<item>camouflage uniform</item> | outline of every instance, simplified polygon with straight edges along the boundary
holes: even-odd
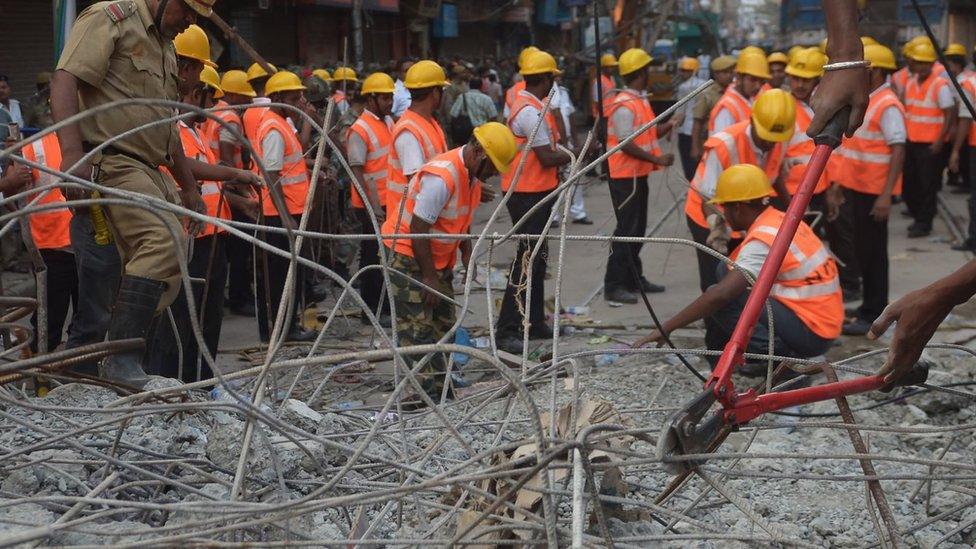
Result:
[[[391,291],[395,302],[398,342],[397,347],[437,343],[456,322],[454,304],[441,298],[432,310],[428,310],[423,304],[423,293],[421,287],[401,276],[391,273]],[[435,402],[439,400],[443,388],[444,374],[447,370],[446,353],[436,353],[427,363],[416,376],[424,390]],[[391,264],[391,268],[415,280],[422,280],[420,268],[414,258],[394,252]],[[440,285],[436,289],[448,296],[453,296],[453,269],[445,269],[437,273]],[[408,368],[412,368],[425,355],[403,355]]]

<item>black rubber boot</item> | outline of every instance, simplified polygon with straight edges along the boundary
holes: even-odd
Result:
[[[136,338],[148,338],[157,307],[167,283],[141,277],[124,275],[121,280],[119,289],[107,335],[108,341]],[[144,350],[135,350],[106,357],[99,365],[99,376],[106,379],[130,386],[141,388],[150,380],[143,368]]]

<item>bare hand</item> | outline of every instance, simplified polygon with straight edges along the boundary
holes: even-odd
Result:
[[[657,158],[656,163],[662,166],[669,166],[673,165],[674,161],[674,156],[672,153],[668,153],[655,157]]]
[[[878,196],[873,205],[870,215],[876,222],[881,222],[885,221],[889,218],[891,207],[891,196],[887,194],[883,194]]]
[[[665,341],[665,335],[655,328],[648,335],[638,340],[632,344],[632,348],[636,349],[644,346],[653,342],[658,347],[662,346]]]
[[[943,146],[943,142],[937,140],[931,144],[930,143],[929,149],[932,155],[936,155],[940,154],[942,150]]]
[[[87,181],[92,180],[92,168],[89,161],[85,161],[73,170],[69,170],[85,155],[81,150],[77,152],[66,152],[62,159],[60,170],[71,174]],[[62,191],[68,201],[87,199],[91,194],[89,190],[72,185],[63,187]]]
[[[834,221],[840,216],[840,207],[844,204],[845,200],[839,185],[834,184],[827,191],[826,197],[827,215],[827,221]]]
[[[481,203],[486,203],[491,202],[497,198],[497,192],[494,188],[487,185],[482,185],[481,192]]]
[[[951,173],[959,173],[959,164],[960,156],[958,150],[953,150],[950,155],[948,162],[948,168]]]
[[[423,302],[426,309],[433,309],[441,299],[437,294],[427,288],[423,288],[422,295]],[[425,276],[422,280],[423,284],[431,288],[439,288],[440,283],[436,276],[427,277]]]
[[[10,164],[4,172],[2,176],[4,192],[11,194],[17,193],[29,186],[33,184],[32,170],[24,164]]]
[[[231,179],[227,180],[227,183],[235,184],[257,188],[263,186],[263,179],[255,173],[247,170],[236,170],[235,176]]]
[[[848,69],[828,72],[823,77],[812,100],[812,107],[815,113],[807,132],[807,136],[814,137],[821,132],[826,124],[839,111],[847,106],[851,106],[851,113],[845,124],[846,128],[845,135],[850,138],[863,121],[869,98],[869,90],[868,71],[863,69]],[[849,61],[852,59],[831,59],[832,62]]]
[[[919,358],[925,346],[936,330],[952,309],[952,302],[944,298],[939,291],[930,286],[912,292],[888,306],[874,322],[868,334],[869,339],[875,339],[881,336],[893,322],[896,323],[895,333],[890,346],[886,362],[879,371],[879,375],[885,375],[884,382],[890,385],[910,371]]]
[[[207,214],[207,209],[198,189],[180,190],[182,202],[184,207],[194,212],[205,215]],[[191,236],[196,236],[203,230],[205,223],[192,217],[188,219],[187,230]]]

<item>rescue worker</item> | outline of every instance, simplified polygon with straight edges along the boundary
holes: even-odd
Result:
[[[863,299],[853,319],[843,325],[844,335],[865,335],[874,321],[887,305],[889,292],[888,221],[893,197],[901,193],[902,171],[905,158],[905,109],[887,82],[888,75],[897,69],[893,52],[885,46],[874,44],[864,47],[864,58],[871,63],[870,74],[872,90],[864,124],[831,155],[829,172],[832,181],[842,187],[843,199],[836,225],[853,240],[853,250],[859,264]]]
[[[733,81],[735,76],[734,69],[737,60],[730,56],[720,56],[711,61],[709,67],[713,84],[700,95],[692,111],[693,122],[691,137],[690,157],[696,167],[702,156],[704,142],[709,137],[708,130],[708,124],[711,112]]]
[[[700,96],[690,101],[679,111],[677,123],[678,129],[678,148],[685,178],[690,181],[693,176],[696,165],[696,161],[692,158],[691,153],[693,139],[694,121],[693,112],[701,98]],[[688,95],[705,82],[697,76],[700,67],[700,63],[696,57],[683,57],[678,64],[680,82],[677,88],[677,98],[681,99]]]
[[[319,68],[312,71],[313,76],[316,76],[326,84],[329,85],[333,82],[332,76],[330,75],[329,71],[323,68]]]
[[[234,314],[246,317],[255,317],[254,295],[252,286],[253,276],[253,244],[230,235],[226,240],[229,273],[227,293],[227,307]],[[234,128],[243,136],[245,132],[242,116],[246,111],[227,108],[250,104],[257,94],[248,82],[246,73],[238,69],[225,72],[219,84],[224,96],[216,104],[214,114],[226,124]],[[252,152],[244,147],[242,142],[226,127],[213,120],[208,120],[204,125],[204,133],[216,160],[221,164],[240,169],[252,169]],[[233,202],[229,204],[233,221],[256,223],[259,216],[259,207],[256,193],[251,190],[249,198],[245,203]]]
[[[401,214],[401,203],[405,197],[408,181],[422,166],[436,156],[448,150],[445,134],[438,122],[435,115],[442,100],[443,87],[447,85],[444,69],[434,61],[423,60],[411,65],[407,72],[404,85],[410,91],[411,103],[394,125],[392,133],[393,143],[389,159],[389,179],[387,183],[386,210],[388,218],[398,219]]]
[[[52,75],[49,71],[41,72],[36,75],[36,91],[29,99],[25,109],[25,122],[27,126],[39,129],[43,129],[53,124],[50,103],[50,84]]]
[[[892,74],[890,81],[892,87],[896,94],[903,103],[905,102],[905,92],[908,82],[911,78],[911,73],[909,63],[912,51],[917,45],[924,44],[934,47],[930,39],[925,35],[918,35],[904,44],[901,52],[906,64],[906,65]],[[946,68],[939,62],[935,60],[932,67],[932,72],[937,75],[942,75],[946,72]]]
[[[497,122],[488,122],[474,130],[472,138],[467,144],[439,155],[425,164],[411,179],[402,219],[387,217],[382,229],[384,234],[424,234],[435,233],[467,235],[477,206],[491,195],[482,188],[483,182],[497,174],[508,172],[517,151],[515,139],[509,129]],[[438,343],[456,322],[454,304],[420,285],[417,281],[449,297],[453,296],[453,272],[459,249],[463,264],[471,269],[471,240],[397,238],[383,240],[392,255],[391,267],[403,275],[391,277],[391,292],[396,304],[398,347]],[[417,376],[424,392],[435,402],[439,402],[445,387],[446,358],[442,353],[432,356]],[[412,368],[422,357],[415,355],[403,355],[405,363]],[[452,398],[453,390],[448,386],[447,397]]]
[[[733,125],[709,138],[704,145],[705,151],[687,195],[685,211],[689,228],[695,242],[708,246],[726,255],[738,244],[739,236],[731,234],[722,214],[721,205],[707,202],[715,196],[717,182],[721,173],[732,165],[743,163],[753,164],[763,169],[770,180],[779,176],[785,153],[786,144],[795,132],[796,109],[791,95],[781,90],[771,90],[760,95],[753,107],[750,119]],[[719,260],[701,250],[696,250],[698,261],[701,292],[716,282],[715,273]]]
[[[777,51],[767,55],[767,61],[769,65],[769,71],[771,76],[769,84],[772,89],[783,89],[787,79],[787,73],[786,69],[791,60],[786,54]]]
[[[526,218],[528,211],[541,202],[558,184],[558,168],[571,162],[571,156],[555,148],[560,136],[554,113],[547,109],[543,117],[544,105],[557,75],[561,73],[553,56],[541,50],[529,55],[522,63],[520,72],[526,85],[516,98],[507,121],[520,150],[516,163],[522,162],[522,154],[527,155],[518,181],[513,181],[515,169],[502,176],[501,190],[507,193],[514,183],[515,188],[506,205],[513,224],[520,223],[519,234],[540,235],[550,216],[553,202],[548,202]],[[525,320],[524,315],[528,312],[529,337],[533,339],[550,339],[553,334],[546,320],[544,283],[547,265],[547,246],[544,241],[532,264],[532,279],[528,282],[524,268],[535,244],[535,238],[519,241],[496,325],[496,332],[500,340],[499,347],[514,352],[521,352]],[[535,139],[523,153],[522,148],[538,124]],[[531,303],[524,299],[531,283]]]
[[[332,74],[332,80],[334,84],[333,99],[337,109],[340,114],[344,114],[349,108],[348,96],[354,94],[359,81],[355,71],[347,67],[337,67]]]
[[[976,251],[976,149],[976,125],[973,121],[971,113],[963,102],[959,100],[959,121],[953,145],[953,150],[949,160],[949,167],[950,171],[962,172],[964,167],[968,167],[966,178],[970,195],[968,199],[969,223],[967,236],[965,240],[954,245],[952,249],[962,251]],[[976,72],[971,71],[959,81],[970,103],[976,106]],[[963,160],[964,156],[968,156],[968,162]]]
[[[785,218],[785,214],[770,205],[771,186],[764,170],[752,164],[737,164],[722,172],[710,203],[723,206],[725,216],[732,229],[745,232],[745,237],[729,257],[737,268],[717,263],[716,282],[699,297],[662,325],[663,333],[655,330],[634,344],[636,348],[649,343],[663,344],[665,335],[703,319],[706,325],[705,344],[709,350],[722,350],[730,338],[747,301],[751,282],[739,269],[756,278],[770,253],[771,245]],[[804,221],[799,226],[769,294],[775,328],[772,343],[773,354],[786,357],[811,358],[823,355],[840,334],[843,317],[843,306],[835,263],[818,237]],[[764,354],[769,352],[770,335],[767,312],[765,306],[744,352]],[[765,375],[766,366],[764,361],[755,369],[746,363],[736,373]],[[719,357],[709,355],[708,360],[714,366]]]
[[[193,239],[192,251],[187,264],[188,275],[193,278],[206,280],[205,284],[195,284],[190,288],[204,342],[211,357],[216,357],[222,324],[225,282],[227,278],[227,258],[225,246],[225,230],[212,224],[206,224],[203,230]],[[183,287],[176,299],[169,307],[173,322],[158,322],[153,337],[153,351],[148,357],[149,370],[155,374],[178,379],[188,383],[213,377],[213,373],[206,361],[201,358],[197,340],[193,332],[187,300],[187,288]],[[182,120],[178,123],[182,147],[186,156],[206,165],[206,174],[198,168],[194,176],[201,177],[200,186],[208,217],[231,220],[230,204],[245,200],[232,184],[224,185],[221,181],[237,182],[245,186],[254,178],[251,173],[240,169],[218,164],[212,150],[195,127],[207,120],[202,114],[187,121]],[[201,73],[198,85],[181,85],[182,103],[203,108],[212,108],[215,94],[221,93],[218,75],[212,67],[206,66]],[[181,55],[180,42],[177,42],[177,54]]]
[[[765,54],[749,50],[741,52],[735,66],[736,78],[735,82],[726,88],[725,92],[710,112],[708,126],[708,132],[710,136],[734,124],[748,120],[752,104],[761,88],[771,77]]]
[[[70,230],[72,211],[66,207],[35,212],[27,217],[32,240],[38,250],[45,267],[47,285],[46,306],[47,330],[46,351],[53,351],[61,344],[66,323],[70,322],[68,329],[70,339],[77,329],[76,323],[68,311],[78,311],[78,283],[77,268],[71,245]],[[56,184],[60,179],[38,169],[15,163],[7,164],[0,182],[0,192],[7,198],[28,188],[36,188]],[[55,133],[49,133],[19,151],[25,159],[56,170],[60,169],[62,163],[60,146]],[[65,202],[64,196],[57,186],[45,191],[35,205],[51,205]],[[38,352],[37,311],[31,315],[31,324],[36,338],[31,344],[33,352]],[[20,201],[19,207],[34,201],[37,194],[31,194]],[[93,370],[84,373],[94,374]]]
[[[673,164],[673,153],[663,154],[657,138],[667,134],[673,123],[669,122],[659,128],[651,127],[608,158],[610,182],[609,189],[616,220],[615,237],[644,237],[646,232],[649,194],[649,176],[652,172]],[[645,51],[637,47],[626,51],[620,56],[619,71],[625,87],[611,99],[609,105],[608,148],[612,148],[656,117],[646,95],[648,83],[648,68],[653,58]],[[633,304],[638,302],[637,292],[657,293],[666,290],[663,286],[652,283],[644,277],[640,253],[643,244],[613,241],[611,245],[604,278],[604,294],[606,301]]]
[[[371,235],[376,233],[376,228],[366,208],[368,202],[378,225],[382,226],[386,216],[386,185],[389,168],[388,164],[389,152],[392,145],[392,109],[395,81],[386,73],[373,73],[364,80],[361,95],[366,104],[361,115],[349,129],[346,139],[346,156],[354,176],[366,195],[361,195],[354,186],[351,191],[351,203],[362,234]],[[363,300],[372,312],[376,313],[381,297],[384,282],[382,272],[376,268],[361,273],[359,291]],[[379,245],[376,239],[360,240],[360,270],[379,264]],[[388,325],[389,319],[382,319],[383,314],[389,315],[388,301],[381,308],[381,324]],[[360,317],[364,324],[369,324],[367,316],[364,311]]]
[[[526,85],[520,73],[516,73],[515,77],[516,81],[505,93],[505,100],[503,113],[503,117],[507,120],[518,95],[521,91],[525,89]],[[539,51],[539,47],[529,46],[520,51],[517,62],[520,72],[523,64],[530,55]]]
[[[601,69],[598,78],[594,77],[591,83],[590,90],[590,96],[592,108],[592,115],[594,119],[599,118],[599,111],[598,104],[601,90],[604,104],[604,116],[606,116],[609,103],[616,92],[617,86],[613,78],[613,73],[619,65],[616,57],[611,53],[604,53],[600,59],[600,65]],[[598,91],[598,82],[602,89]]]
[[[949,152],[946,143],[955,130],[957,115],[955,97],[949,81],[933,72],[936,53],[931,43],[919,43],[909,53],[909,68],[912,76],[906,84],[905,93],[906,121],[908,138],[904,174],[904,199],[909,212],[914,219],[908,230],[908,238],[926,237],[931,233],[933,220],[937,209],[937,194],[940,190]]]
[[[309,175],[298,136],[288,120],[295,112],[280,107],[268,107],[256,132],[256,139],[252,141],[257,154],[268,174],[267,185],[261,188],[263,224],[272,227],[297,227],[297,217],[303,213],[309,187]],[[261,251],[262,259],[257,266],[257,315],[260,340],[269,341],[274,318],[281,302],[290,262],[289,258]],[[268,79],[264,90],[271,102],[301,108],[304,102],[303,93],[305,87],[298,76],[288,71],[278,71]],[[311,341],[317,336],[313,331],[303,331],[297,320],[297,295],[302,295],[296,291],[290,298],[290,305],[285,311],[285,338],[289,341]],[[285,251],[290,250],[287,234],[269,232],[262,236],[267,243]],[[280,211],[270,195],[270,186],[276,186],[283,197],[286,211]],[[303,289],[303,268],[296,267],[294,288]]]
[[[964,146],[967,136],[968,128],[963,128],[962,118],[970,116],[968,110],[961,100],[957,100],[959,122],[956,130],[951,137],[950,144],[947,185],[953,188],[953,192],[961,194],[970,194],[970,180],[968,154],[968,147]],[[967,68],[968,61],[966,48],[960,43],[951,43],[944,49],[944,54],[947,61],[946,69],[962,87],[974,73]]]
[[[247,82],[255,92],[255,96],[251,103],[258,106],[246,109],[241,116],[245,135],[253,144],[257,138],[257,132],[265,113],[269,110],[265,105],[271,102],[265,93],[266,82],[278,69],[273,65],[269,65],[272,70],[270,74],[259,63],[253,63],[246,72]]]
[[[139,98],[177,99],[177,60],[171,40],[194,23],[198,16],[209,17],[215,0],[123,0],[93,4],[77,17],[52,81],[52,112],[56,123],[83,111],[117,100]],[[83,178],[93,177],[104,186],[147,195],[153,198],[179,204],[197,213],[206,212],[198,184],[178,142],[176,124],[157,125],[121,139],[116,137],[134,128],[173,116],[171,106],[129,105],[103,111],[58,131],[64,168]],[[150,210],[133,205],[109,205],[104,209],[125,267],[108,330],[108,339],[146,338],[153,318],[172,302],[180,289],[179,263],[172,230],[179,234],[182,225],[175,214],[161,209]],[[142,368],[142,351],[131,351],[110,356],[99,364],[100,377],[139,388],[149,380]],[[93,157],[91,164],[78,164],[85,151],[114,140]],[[181,188],[180,192],[159,172],[159,165],[168,165]],[[196,65],[197,77],[203,64]],[[78,193],[70,192],[68,198],[74,198]],[[190,229],[198,230],[193,221]]]
[[[785,175],[778,184],[774,183],[778,196],[778,200],[784,209],[798,189],[815,146],[814,142],[806,133],[813,116],[813,110],[809,103],[824,73],[823,68],[827,61],[827,57],[816,48],[808,48],[797,53],[785,70],[789,81],[789,91],[795,101],[797,130],[786,146],[786,157],[783,164]],[[829,184],[825,173],[821,178],[816,187],[808,209],[815,212],[826,213],[826,207],[824,194]],[[827,220],[820,221],[821,227]]]

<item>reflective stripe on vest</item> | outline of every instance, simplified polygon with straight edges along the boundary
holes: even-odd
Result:
[[[365,162],[362,168],[365,182],[369,188],[368,192],[375,193],[379,200],[379,205],[383,207],[386,203],[389,152],[392,141],[391,128],[386,120],[381,120],[368,110],[364,110],[362,114],[349,129],[349,134],[357,133],[367,146]],[[353,207],[363,209],[365,205],[363,199],[353,186],[350,198]]]
[[[600,82],[602,83],[603,109],[605,117],[609,117],[609,112],[610,106],[617,92],[615,89],[615,84],[612,78],[600,72]],[[599,116],[599,111],[596,90],[596,79],[593,79],[591,87],[591,92],[592,114],[595,119]]]
[[[618,93],[611,102],[608,116],[608,137],[607,148],[613,148],[621,141],[616,135],[613,119],[613,114],[619,109],[628,109],[633,115],[633,129],[635,130],[654,119],[655,115],[648,101],[633,90],[627,89]],[[610,178],[615,179],[621,179],[645,176],[662,167],[658,165],[632,156],[622,151],[618,151],[610,156],[608,161]],[[661,152],[658,141],[656,127],[652,127],[631,141],[647,153],[660,156]]]
[[[178,125],[182,144],[185,156],[207,164],[216,165],[217,163],[211,149],[207,146],[194,129],[181,122]],[[221,184],[213,181],[200,181],[200,193],[206,208],[206,215],[221,219],[231,219],[231,212],[226,200],[221,200]],[[199,238],[212,235],[219,232],[224,232],[224,230],[211,223],[205,223],[203,230],[195,236]],[[170,173],[164,166],[163,171]]]
[[[252,143],[259,156],[264,160],[263,141],[271,131],[276,131],[282,136],[284,143],[283,164],[277,181],[270,183],[279,186],[284,196],[287,213],[297,215],[303,213],[309,185],[307,169],[303,155],[301,145],[295,132],[283,117],[268,110],[257,133],[257,139]],[[272,201],[267,185],[261,188],[264,215],[270,217],[278,216],[279,212]]]
[[[241,143],[237,142],[233,143],[233,155],[231,159],[225,159],[221,158],[220,144],[220,133],[223,127],[214,120],[208,119],[204,126],[203,134],[213,153],[215,159],[219,161],[223,161],[236,168],[243,169],[242,151],[243,149]],[[244,134],[243,122],[238,111],[234,110],[220,110],[218,109],[230,107],[226,102],[220,101],[215,105],[213,114],[227,124],[235,127]]]
[[[794,133],[787,145],[785,155],[783,168],[786,172],[784,184],[790,195],[796,194],[806,171],[806,167],[816,147],[815,143],[806,133],[812,118],[812,109],[796,99],[796,125]],[[812,193],[817,194],[826,191],[829,186],[828,173],[825,169]]]
[[[904,108],[892,89],[886,87],[872,93],[863,123],[851,138],[845,139],[832,155],[829,164],[831,179],[846,188],[866,194],[880,195],[883,191],[889,173],[892,154],[881,129],[882,116],[890,109],[896,109],[900,116],[904,117]],[[901,195],[902,178],[900,173],[892,194]]]
[[[932,143],[938,139],[944,123],[944,114],[938,105],[938,99],[939,91],[949,83],[933,71],[925,81],[919,83],[917,78],[913,77],[907,82],[905,94],[905,112],[907,133],[909,141],[920,143]]]
[[[535,107],[541,114],[544,108],[543,102],[530,92],[523,90],[519,94],[510,113],[507,124],[513,131],[519,151],[510,165],[514,168],[502,175],[501,186],[502,191],[508,191],[523,155],[526,157],[519,179],[516,183],[516,192],[543,192],[548,191],[558,186],[558,168],[543,166],[537,155],[532,149],[532,145],[526,146],[529,136],[519,136],[515,131],[514,123],[519,113],[526,107]],[[553,112],[549,110],[544,114],[543,123],[548,127],[550,138],[550,148],[556,151],[556,145],[559,141],[560,135]]]
[[[395,146],[396,140],[402,132],[409,132],[420,144],[424,154],[425,163],[440,154],[447,152],[447,145],[445,136],[442,129],[435,119],[428,120],[408,108],[393,127],[390,150],[388,158],[388,175],[385,198],[387,213],[387,217],[398,215],[399,209],[407,188],[407,179],[403,172]]]
[[[737,124],[750,119],[751,111],[751,105],[748,99],[743,96],[736,90],[734,85],[729,85],[716,103],[710,112],[708,124],[708,131],[710,136],[716,132],[715,123],[718,115],[723,109],[727,109],[733,116]]]
[[[481,197],[481,182],[472,178],[463,162],[462,146],[436,157],[425,165],[411,178],[402,216],[396,220],[397,214],[387,216],[381,231],[386,234],[409,234],[417,197],[420,191],[422,179],[428,175],[434,176],[444,181],[450,197],[429,230],[433,233],[460,235],[468,233],[473,216]],[[459,239],[439,238],[430,238],[432,260],[436,269],[441,270],[453,268],[460,243]],[[384,244],[398,253],[413,257],[413,239],[406,237],[398,237],[394,242],[393,238],[384,240]]]
[[[68,207],[36,212],[29,215],[29,223],[33,240],[38,249],[58,249],[70,247],[70,222],[73,215]],[[56,134],[51,132],[22,150],[22,155],[26,159],[57,170],[61,170],[62,156]],[[34,188],[56,183],[60,180],[55,176],[37,169],[31,169]],[[64,203],[65,199],[60,189],[55,187],[43,193],[37,204]],[[36,198],[36,194],[27,196],[24,203],[29,203]]]
[[[510,114],[513,109],[519,93],[525,90],[526,84],[524,80],[521,80],[508,89],[505,94],[505,107],[507,107]]]
[[[841,289],[836,265],[817,236],[805,222],[801,222],[781,266],[769,295],[787,307],[812,331],[825,340],[839,337],[844,317]],[[769,206],[757,219],[749,229],[743,242],[731,255],[733,262],[749,242],[758,241],[770,247],[785,218],[785,214]]]

